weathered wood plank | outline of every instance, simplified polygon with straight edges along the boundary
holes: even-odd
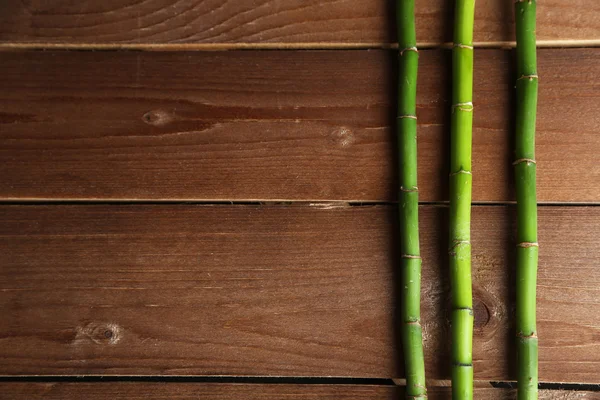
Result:
[[[394,144],[391,126],[394,122],[394,53],[389,51],[249,52],[202,53],[58,52],[8,53],[0,54],[0,199],[54,199],[333,200],[389,201],[396,198]],[[596,133],[600,122],[600,51],[589,49],[550,49],[539,51],[540,91],[537,143],[538,161],[538,197],[541,202],[598,202],[600,198],[600,136]],[[476,52],[474,144],[474,200],[496,202],[514,200],[511,159],[513,77],[510,51],[480,50]],[[419,183],[422,201],[447,200],[450,55],[449,51],[421,51],[418,98],[419,130]]]
[[[288,400],[312,400],[316,398],[324,400],[353,399],[376,400],[395,400],[403,398],[402,388],[385,386],[333,385],[313,385],[291,384],[280,385],[258,384],[156,383],[123,383],[0,383],[0,392],[5,400],[54,400],[85,399],[94,400],[101,399],[164,400],[168,399],[189,400],[228,400],[234,398],[253,400],[278,400],[284,398]],[[575,392],[541,390],[539,396],[539,400],[571,400],[580,399],[591,400],[600,399],[600,393],[579,391]],[[479,398],[490,400],[512,400],[516,398],[514,390],[486,388],[475,388],[474,394]],[[429,387],[429,399],[434,400],[450,399],[450,388]]]
[[[152,0],[133,2],[127,0],[106,0],[101,2],[88,0],[51,2],[39,1],[2,2],[0,6],[0,41],[5,43],[70,44],[154,45],[213,44],[250,43],[292,45],[312,44],[316,46],[354,44],[379,46],[395,41],[393,1],[369,0],[277,0],[196,1]],[[543,44],[547,41],[600,41],[600,4],[587,0],[546,0],[538,4],[538,38]],[[476,6],[475,40],[479,42],[501,42],[514,40],[513,5],[512,1],[483,1]],[[440,0],[417,1],[417,36],[421,43],[434,44],[451,41],[452,2]]]
[[[0,208],[0,313],[0,374],[158,374],[394,377],[401,375],[394,339],[394,269],[397,262],[394,207],[206,206],[4,206]],[[540,377],[542,381],[597,382],[600,368],[600,275],[595,272],[600,256],[600,207],[541,207],[540,212],[540,261],[538,307],[540,346]],[[473,271],[476,320],[474,358],[477,380],[504,380],[513,378],[512,319],[513,247],[514,208],[506,206],[480,206],[473,209]],[[448,378],[448,282],[446,260],[446,207],[423,206],[421,219],[423,259],[423,319],[428,377],[435,380]]]

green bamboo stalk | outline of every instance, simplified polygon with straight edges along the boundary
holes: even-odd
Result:
[[[420,325],[420,298],[421,264],[418,221],[417,153],[416,84],[417,80],[418,54],[416,43],[414,0],[397,0],[397,17],[399,52],[399,69],[397,129],[399,152],[399,168],[400,184],[399,197],[401,265],[401,304],[401,312],[402,324],[401,333],[405,364],[406,388],[406,397],[412,399],[427,399],[421,323]]]
[[[517,95],[515,167],[517,205],[517,304],[516,314],[518,369],[518,400],[534,400],[538,398],[538,341],[536,329],[536,287],[538,258],[536,180],[535,143],[535,134],[538,82],[536,59],[536,0],[518,0],[515,5],[517,49],[517,76],[516,89]]]
[[[472,182],[471,163],[473,106],[472,99],[473,75],[473,33],[475,0],[456,0],[455,9],[454,41],[453,50],[453,81],[451,131],[450,202],[450,224],[449,251],[452,294],[452,396],[453,400],[471,400],[473,396],[472,337],[473,331],[472,287],[471,278],[471,252],[470,231]]]

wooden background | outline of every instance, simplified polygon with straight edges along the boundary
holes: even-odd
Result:
[[[396,167],[394,130],[395,102],[394,0],[238,0],[50,1],[0,1],[0,398],[5,399],[168,399],[401,399],[402,356],[396,332],[397,287]],[[540,257],[538,299],[541,399],[600,399],[600,135],[600,2],[547,0],[538,5],[540,95],[537,139]],[[514,335],[514,186],[511,163],[514,116],[514,67],[512,2],[478,1],[475,26],[473,249],[475,316],[474,360],[477,398],[513,400],[515,372]],[[452,15],[452,1],[418,0],[417,31],[421,49],[418,94],[424,337],[431,399],[449,399],[448,270],[446,261],[448,145]]]

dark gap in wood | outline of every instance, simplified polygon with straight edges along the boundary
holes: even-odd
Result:
[[[38,200],[0,201],[0,206],[8,206],[12,205],[25,206],[40,206],[63,205],[79,205],[83,206],[92,205],[117,205],[121,206],[156,205],[228,205],[255,206],[278,205],[287,205],[292,202],[249,201],[206,201],[202,200],[198,201],[174,200]]]
[[[72,375],[49,376],[39,375],[34,376],[0,376],[0,382],[20,382],[53,383],[63,382],[70,383],[124,382],[136,382],[181,383],[212,383],[235,384],[277,384],[330,385],[393,386],[395,385],[392,379],[380,378],[325,377],[292,377],[248,376],[131,376],[111,375],[107,376],[99,375],[80,376]]]
[[[291,200],[287,201],[255,200],[142,200],[48,200],[0,200],[0,206],[50,206],[55,205],[66,206],[109,205],[121,206],[166,205],[197,205],[258,206],[302,206],[328,208],[357,207],[390,206],[396,206],[399,204],[395,201],[347,201],[339,200],[329,201]],[[538,207],[593,207],[600,206],[600,203],[570,202],[545,202],[538,203]],[[517,202],[511,201],[505,201],[503,202],[472,202],[472,207],[506,207],[515,206]],[[428,206],[449,207],[448,201],[419,201],[419,206]]]
[[[297,377],[253,376],[160,376],[110,375],[106,376],[100,375],[86,375],[82,376],[76,375],[35,375],[33,376],[0,376],[0,383],[103,383],[126,382],[149,383],[211,383],[234,384],[259,384],[288,385],[292,384],[313,385],[346,385],[369,386],[396,386],[392,379],[382,378],[323,377]],[[577,391],[600,392],[600,384],[578,383],[541,382],[538,386],[540,390]],[[492,388],[499,389],[516,389],[516,381],[488,381]],[[475,381],[481,383],[483,381]]]
[[[0,43],[0,53],[23,52],[106,52],[212,52],[235,51],[350,51],[387,50],[397,51],[397,43],[383,43],[379,44],[365,43],[332,44],[314,43],[299,43],[283,44],[279,46],[273,46],[268,43],[260,43],[202,44],[185,45],[173,44],[88,44],[24,43]],[[600,48],[600,43],[583,41],[581,44],[576,41],[572,43],[557,41],[553,41],[557,43],[538,43],[538,49],[595,49]],[[497,42],[475,42],[474,48],[481,50],[512,50],[515,46],[515,41]],[[450,41],[438,44],[426,43],[417,44],[419,50],[450,50],[452,46]]]
[[[560,383],[542,382],[537,386],[541,390],[553,390],[576,391],[585,391],[600,392],[600,384],[576,383]],[[517,389],[517,383],[513,381],[491,381],[490,383],[493,388],[504,389]]]

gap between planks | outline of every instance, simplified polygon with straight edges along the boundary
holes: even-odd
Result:
[[[0,375],[0,383],[14,383],[19,382],[26,383],[107,383],[124,382],[147,383],[198,383],[268,385],[335,385],[358,386],[392,386],[405,387],[406,383],[405,379],[345,377],[331,377],[323,376],[305,377],[283,376],[216,376],[178,375],[174,376],[164,375],[18,375],[14,376],[6,375]],[[577,391],[600,392],[600,384],[547,382],[539,382],[539,389],[543,390],[562,391],[560,390]],[[516,381],[499,381],[473,380],[474,388],[516,389]],[[428,388],[442,388],[451,387],[451,380],[443,380],[427,379]]]
[[[289,43],[282,42],[260,43],[192,43],[169,44],[153,43],[129,44],[109,43],[22,43],[6,42],[0,44],[0,51],[29,50],[69,50],[92,51],[102,50],[107,51],[120,50],[143,51],[219,51],[242,50],[362,50],[389,49],[397,49],[398,45],[394,43],[379,43],[375,42],[369,43],[319,42]],[[592,39],[590,40],[537,40],[537,48],[587,48],[600,47],[600,39]],[[516,41],[496,41],[494,42],[474,42],[474,48],[491,49],[510,49],[516,47]],[[453,46],[451,42],[443,43],[436,43],[432,42],[416,44],[419,49],[451,49]]]
[[[326,209],[357,207],[388,206],[397,206],[399,201],[376,201],[354,200],[302,200],[280,199],[214,200],[179,199],[162,199],[157,200],[133,199],[101,200],[91,199],[0,199],[0,206],[25,206],[80,205],[143,205],[169,205],[230,206],[260,206],[264,207],[273,206],[280,206],[310,207]],[[600,206],[600,202],[538,202],[537,205],[541,207],[591,207]],[[496,202],[474,201],[470,204],[474,207],[494,207],[515,206],[517,201],[504,201]],[[419,201],[419,206],[449,207],[449,201]]]
[[[125,382],[106,385],[99,383],[30,383],[10,382],[0,384],[0,389],[8,399],[77,399],[81,398],[96,399],[110,398],[115,399],[151,399],[162,400],[171,398],[196,400],[203,399],[211,400],[237,398],[252,400],[278,400],[282,398],[291,400],[326,399],[334,400],[349,399],[389,400],[403,398],[403,387],[385,386],[332,385],[309,385],[291,384],[287,385],[251,384],[232,384],[162,383],[158,382],[144,383]],[[600,393],[591,391],[547,390],[540,390],[540,400],[600,399]],[[476,397],[491,400],[515,400],[516,390],[492,388],[475,388]],[[438,400],[450,398],[450,387],[429,387],[429,398]]]

